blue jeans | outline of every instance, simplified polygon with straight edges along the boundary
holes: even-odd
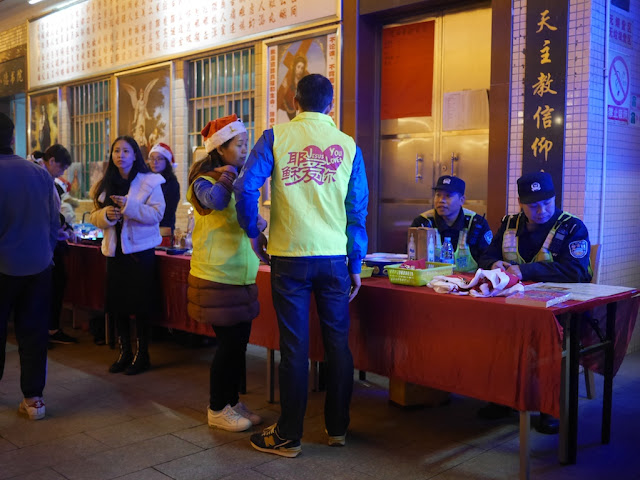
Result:
[[[314,294],[320,321],[327,371],[327,389],[325,403],[325,424],[329,435],[345,435],[350,420],[349,409],[353,387],[353,359],[348,345],[349,323],[349,297],[351,282],[345,256],[317,257],[275,257],[271,256],[271,269],[272,297],[279,324],[281,360],[279,368],[281,415],[278,421],[278,432],[282,438],[297,440],[302,439],[303,423],[307,404],[309,365],[309,319],[310,295]]]

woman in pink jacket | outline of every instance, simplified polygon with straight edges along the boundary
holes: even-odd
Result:
[[[92,189],[91,195],[95,206],[90,218],[91,223],[104,230],[102,252],[107,258],[107,271],[105,311],[114,320],[119,341],[120,352],[118,358],[108,370],[112,373],[124,372],[128,375],[138,374],[150,368],[148,348],[150,315],[157,308],[154,296],[156,282],[155,271],[155,249],[162,241],[158,225],[164,214],[165,202],[161,187],[165,181],[161,174],[150,173],[137,143],[132,137],[122,136],[116,139],[112,146],[107,168],[102,178]],[[130,328],[130,319],[134,315],[136,320],[137,348],[135,358],[132,351]]]

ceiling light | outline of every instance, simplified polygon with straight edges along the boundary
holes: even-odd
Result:
[[[31,5],[39,3],[39,2],[43,0],[28,0],[28,3]]]

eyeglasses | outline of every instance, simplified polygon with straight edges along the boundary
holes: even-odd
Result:
[[[158,157],[154,158],[150,157],[146,160],[151,163],[156,163],[160,162],[165,161],[165,159],[161,157]]]

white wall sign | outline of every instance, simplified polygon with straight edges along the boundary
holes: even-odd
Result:
[[[614,55],[610,62],[608,73],[607,118],[611,121],[627,124],[629,120],[629,102],[630,80],[629,64],[625,57],[618,55]]]
[[[633,48],[633,21],[628,17],[619,13],[612,9],[609,14],[609,38],[612,43],[631,49]]]
[[[327,19],[340,19],[340,2],[311,0],[88,0],[29,23],[29,89],[113,71],[152,60],[205,49],[228,43],[235,39],[246,39],[296,25]]]

